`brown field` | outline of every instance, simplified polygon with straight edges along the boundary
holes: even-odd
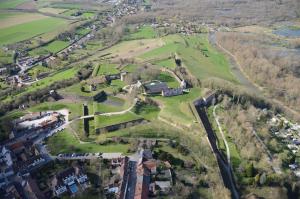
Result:
[[[47,13],[56,14],[60,14],[69,9],[55,8],[43,8],[39,9],[40,12]]]
[[[122,58],[131,58],[136,57],[143,54],[156,48],[158,48],[164,45],[164,42],[160,39],[141,39],[143,40],[126,41],[122,42],[115,46],[105,51],[105,53],[112,53],[112,56],[115,56],[117,59]]]
[[[21,4],[16,7],[18,9],[30,10],[37,9],[37,3],[34,1],[29,1],[31,2],[26,2]]]
[[[0,21],[0,28],[5,28],[29,22],[46,18],[48,17],[40,14],[32,13],[12,13],[14,14],[10,16],[1,20]],[[11,12],[10,14],[12,14]]]

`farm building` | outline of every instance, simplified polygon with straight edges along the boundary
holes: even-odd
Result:
[[[147,83],[143,85],[145,94],[161,94],[163,90],[168,90],[168,87],[166,83],[164,82],[157,81],[153,81],[149,83]]]

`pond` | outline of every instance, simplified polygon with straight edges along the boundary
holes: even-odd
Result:
[[[300,37],[300,28],[286,27],[284,28],[283,28],[273,31],[274,34],[287,37],[293,38]]]

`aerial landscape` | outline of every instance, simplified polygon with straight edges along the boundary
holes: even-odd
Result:
[[[0,0],[0,199],[149,199],[300,199],[300,0]]]

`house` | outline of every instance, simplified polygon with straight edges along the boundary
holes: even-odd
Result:
[[[84,190],[88,187],[89,183],[87,175],[84,173],[82,168],[80,167],[71,167],[61,172],[52,178],[51,183],[51,187],[54,194],[54,195],[58,197],[65,193],[69,193],[72,196],[76,194],[80,191]]]
[[[168,89],[168,87],[166,83],[164,82],[157,81],[153,81],[149,83],[147,83],[143,85],[145,94],[149,95],[154,94],[161,94],[162,92],[163,91]]]
[[[10,150],[4,146],[0,146],[0,188],[3,185],[5,185],[6,179],[14,174],[13,167],[12,168],[13,164],[12,155]]]

